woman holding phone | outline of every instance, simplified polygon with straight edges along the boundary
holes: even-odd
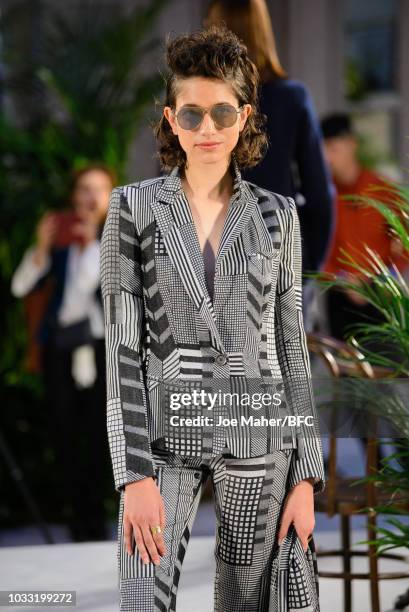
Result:
[[[11,289],[14,297],[29,299],[36,296],[43,307],[36,312],[32,343],[37,349],[39,370],[43,377],[50,427],[50,441],[55,453],[57,502],[62,509],[61,514],[69,528],[71,538],[75,541],[100,540],[106,538],[104,500],[104,481],[109,460],[104,417],[105,394],[105,356],[103,314],[100,291],[100,238],[111,192],[116,180],[114,173],[102,164],[89,164],[73,173],[67,199],[70,206],[67,210],[46,212],[42,217],[36,229],[35,243],[26,251],[12,278]],[[89,472],[93,473],[93,486],[89,485]]]
[[[293,522],[302,550],[307,551],[314,526],[314,495],[325,487],[321,443],[317,426],[314,435],[286,427],[266,427],[263,435],[257,427],[235,427],[228,407],[221,401],[211,408],[204,402],[173,406],[174,394],[220,387],[235,392],[273,380],[289,397],[295,383],[293,411],[315,414],[309,383],[310,367],[302,319],[300,233],[295,201],[243,180],[239,168],[257,164],[267,143],[257,105],[258,73],[244,46],[231,31],[216,26],[190,34],[182,35],[167,43],[166,97],[162,115],[155,127],[159,160],[169,174],[114,188],[102,239],[101,268],[106,337],[107,379],[107,424],[116,490],[120,493],[118,531],[118,561],[121,610],[174,611],[181,568],[203,488],[208,478],[212,480],[217,520],[216,546],[215,611],[225,612],[281,610],[270,591],[272,566]],[[305,593],[301,584],[296,600],[290,600],[292,608],[318,601],[311,585]],[[285,414],[285,402],[270,408],[269,416]],[[241,406],[233,409],[240,422]]]

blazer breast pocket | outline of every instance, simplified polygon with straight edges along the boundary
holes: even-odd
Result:
[[[264,297],[268,291],[267,289],[271,284],[274,271],[278,269],[280,254],[280,250],[277,249],[272,251],[260,251],[248,253],[247,257],[248,265],[248,273],[257,279],[257,280],[261,285]]]

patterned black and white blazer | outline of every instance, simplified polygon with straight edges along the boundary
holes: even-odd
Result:
[[[280,448],[294,448],[288,480],[289,489],[304,478],[313,477],[315,494],[325,488],[322,448],[311,385],[310,364],[302,315],[301,238],[297,210],[294,200],[266,190],[242,179],[238,165],[233,155],[231,167],[234,179],[234,188],[216,259],[213,301],[206,286],[203,258],[189,205],[181,185],[179,169],[176,165],[169,174],[115,188],[112,192],[101,243],[101,279],[105,318],[107,377],[107,428],[116,489],[120,491],[125,484],[149,476],[156,477],[153,451],[156,445],[181,454],[199,456],[219,454],[226,445],[235,457],[259,456]],[[225,427],[223,436],[215,426],[192,427],[183,436],[172,438],[169,422],[169,389],[190,389],[197,384],[226,383],[233,392],[245,388],[248,381],[263,380],[282,380],[286,401],[281,407],[291,405],[291,415],[313,415],[315,435],[307,435],[303,426],[267,426],[264,438],[251,427],[239,436],[235,427]]]

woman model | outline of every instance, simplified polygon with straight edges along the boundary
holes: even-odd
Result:
[[[315,414],[309,383],[310,367],[302,318],[300,230],[294,201],[242,180],[239,168],[258,163],[266,140],[257,106],[258,72],[238,38],[228,29],[214,27],[170,40],[167,46],[168,73],[164,109],[155,131],[159,144],[159,160],[171,173],[113,189],[102,240],[101,269],[106,335],[108,433],[116,488],[120,493],[118,536],[120,610],[174,611],[182,563],[203,488],[209,477],[213,486],[217,522],[214,609],[220,612],[269,611],[271,566],[292,522],[305,552],[314,527],[314,495],[325,487],[320,436],[303,433],[304,427],[255,427],[217,424],[232,411],[240,423],[240,405],[229,412],[222,400],[213,404],[182,400],[191,391],[222,388],[235,393],[270,380],[283,380],[286,394],[294,397],[292,410],[300,414]],[[266,414],[274,417],[284,413],[272,402]],[[257,416],[260,410],[242,409]],[[182,401],[173,405],[174,394]]]

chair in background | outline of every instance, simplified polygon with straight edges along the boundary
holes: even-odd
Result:
[[[388,579],[401,579],[409,577],[409,571],[379,573],[378,568],[378,558],[391,559],[409,563],[409,558],[403,555],[391,553],[376,554],[376,545],[369,545],[367,550],[351,550],[351,517],[366,508],[370,508],[390,500],[390,495],[376,489],[373,482],[361,483],[350,487],[351,483],[362,477],[341,477],[337,472],[337,443],[336,428],[329,423],[329,450],[327,482],[325,490],[315,496],[315,510],[326,514],[330,517],[340,515],[342,549],[317,551],[317,557],[341,556],[342,560],[342,571],[338,572],[318,570],[318,575],[323,578],[338,578],[343,580],[344,594],[344,612],[352,612],[352,580],[360,579],[369,580],[371,597],[372,612],[380,612],[379,593],[379,580]],[[370,379],[385,378],[391,375],[390,371],[384,368],[375,368],[368,363],[361,352],[356,348],[336,339],[317,333],[307,333],[307,340],[310,353],[319,357],[332,377],[336,378],[356,376]],[[366,447],[366,475],[370,475],[377,471],[377,438],[368,437]],[[369,558],[369,572],[351,572],[351,558],[356,556]],[[366,512],[366,523],[368,540],[376,539],[376,512]],[[374,419],[370,431],[375,431],[376,418],[373,414]],[[407,509],[409,505],[403,504],[403,506]]]

